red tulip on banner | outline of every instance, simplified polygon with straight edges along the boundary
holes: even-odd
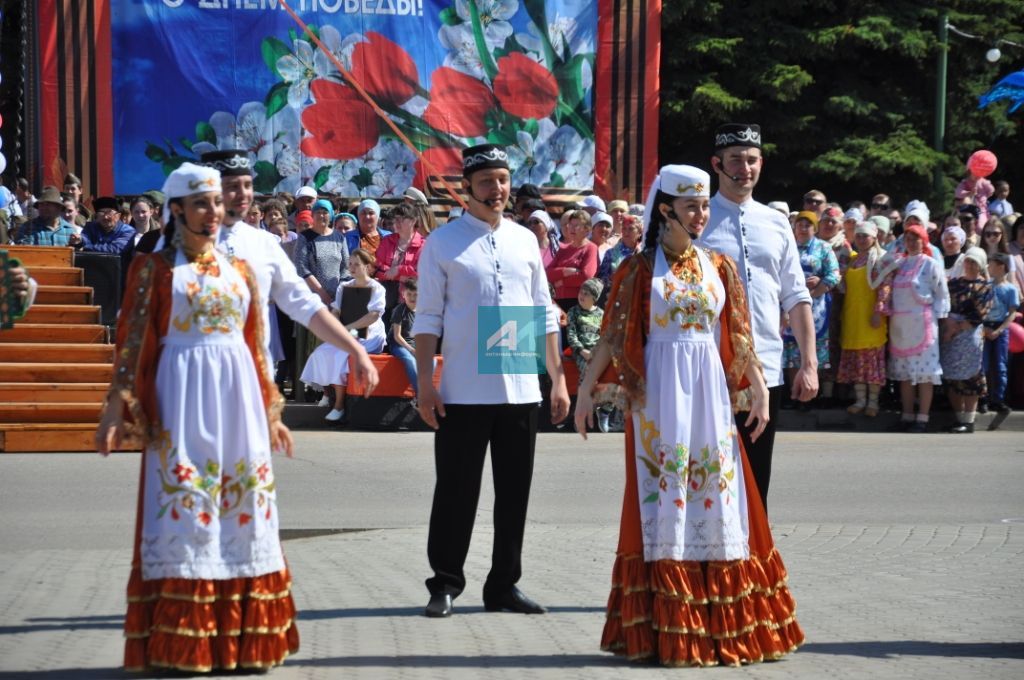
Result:
[[[479,80],[449,67],[440,67],[433,73],[431,85],[431,100],[423,116],[424,121],[436,129],[468,137],[483,135],[487,133],[485,115],[497,105],[489,88]]]
[[[422,156],[432,165],[432,171],[441,176],[461,176],[462,170],[461,152],[457,149],[448,147],[435,147],[424,150]],[[422,161],[416,160],[416,174],[412,184],[417,187],[426,187],[428,172],[424,167]]]
[[[379,138],[379,121],[373,110],[352,88],[324,80],[315,80],[310,89],[316,102],[304,110],[301,117],[303,126],[311,135],[301,141],[301,152],[309,156],[330,159],[350,159],[362,156],[376,144]]]
[[[551,115],[556,107],[559,95],[558,83],[552,73],[540,64],[520,53],[514,53],[497,60],[498,73],[493,82],[494,94],[505,111],[521,118],[543,119]]]
[[[418,74],[415,63],[404,49],[392,41],[375,32],[367,32],[368,41],[358,43],[353,51],[351,75],[379,104],[388,104],[401,105],[413,97],[419,84]]]

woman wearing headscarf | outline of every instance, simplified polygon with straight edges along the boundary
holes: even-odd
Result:
[[[902,411],[900,423],[905,431],[918,433],[927,432],[934,385],[941,385],[942,373],[939,350],[939,321],[949,314],[949,293],[941,262],[931,255],[926,228],[915,221],[906,227],[903,236],[903,250],[895,249],[879,261],[878,277],[891,276],[891,295],[883,301],[883,314],[889,316],[890,336],[888,378],[899,382]],[[915,400],[919,406],[915,416]]]
[[[843,280],[853,252],[851,244],[847,239],[843,227],[844,214],[839,207],[831,205],[823,211],[819,221],[817,237],[828,244],[831,248],[838,266],[839,282],[830,293],[830,300],[828,320],[828,336],[837,340],[841,335],[841,324],[840,315],[844,294]],[[838,365],[840,361],[840,343],[831,342],[825,363],[819,359],[820,398],[823,404],[827,406],[833,397]]]
[[[991,308],[994,296],[992,284],[988,277],[988,259],[984,250],[973,246],[965,252],[960,274],[948,281],[950,313],[942,323],[940,350],[943,375],[949,389],[949,398],[958,421],[948,429],[953,434],[969,434],[974,432],[974,423],[979,397],[986,392],[986,378],[983,369],[983,347],[984,341],[982,325]]]
[[[193,672],[241,668],[267,669],[299,649],[290,576],[279,541],[277,493],[271,461],[271,450],[284,450],[291,456],[292,439],[281,419],[283,400],[269,377],[257,283],[247,263],[226,257],[214,248],[224,213],[219,172],[186,162],[169,175],[162,190],[168,199],[163,216],[173,216],[173,234],[164,250],[134,259],[118,325],[115,371],[95,439],[99,452],[108,454],[126,433],[141,439],[143,446],[133,558],[128,587],[125,668],[137,671],[165,668]]]
[[[763,506],[732,415],[740,407],[749,411],[754,440],[763,432],[768,418],[768,392],[753,347],[745,290],[731,258],[694,246],[708,220],[710,176],[693,166],[665,166],[653,183],[645,213],[649,219],[642,253],[624,260],[615,275],[600,339],[579,390],[575,425],[584,437],[593,420],[594,391],[628,409],[625,441],[626,487],[602,648],[636,661],[653,660],[667,666],[737,665],[778,658],[802,644],[803,633],[796,621],[784,565],[774,544]],[[596,390],[599,379],[609,383]]]
[[[819,373],[831,369],[830,320],[837,315],[833,311],[833,290],[841,283],[839,268],[833,249],[827,242],[816,237],[818,218],[814,211],[801,211],[794,221],[794,234],[800,261],[811,297],[811,308],[815,331],[815,343]],[[787,323],[782,333],[783,341],[783,366],[788,380],[791,384],[801,364],[800,350],[795,334]]]
[[[967,241],[966,232],[957,224],[950,226],[946,226],[943,230],[940,241],[943,257],[944,269],[947,281],[958,276],[962,273],[962,265],[964,248]]]
[[[855,402],[846,409],[852,414],[864,413],[867,417],[877,417],[879,410],[879,394],[886,381],[885,349],[888,338],[888,324],[882,314],[883,305],[881,301],[888,298],[890,284],[876,274],[877,264],[886,253],[878,242],[878,227],[871,220],[856,225],[854,233],[855,254],[847,270],[845,280],[846,294],[843,300],[841,314],[841,355],[837,378],[838,383],[854,384]]]
[[[559,243],[557,239],[557,234],[549,214],[544,210],[539,210],[532,211],[527,220],[527,226],[533,232],[537,239],[544,268],[549,265],[557,254],[559,249]]]

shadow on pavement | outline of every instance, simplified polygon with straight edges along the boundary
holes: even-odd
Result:
[[[973,657],[978,658],[991,658],[1024,659],[1024,642],[971,642],[967,643],[908,640],[896,640],[894,641],[861,641],[822,643],[806,643],[800,647],[798,654],[824,654],[840,656],[856,656],[870,658],[887,658],[897,656],[931,656],[957,658]]]
[[[578,668],[584,667],[621,665],[625,668],[623,660],[612,655],[584,654],[576,655],[484,655],[472,656],[458,655],[350,656],[297,660],[289,660],[289,665],[305,667],[398,668]]]
[[[425,597],[423,606],[400,607],[360,608],[313,610],[299,610],[297,615],[298,621],[306,621],[353,618],[423,617],[426,599]],[[605,613],[606,607],[566,606],[547,606],[548,613],[557,614],[562,613],[575,614]],[[481,605],[472,606],[463,608],[456,604],[454,616],[483,614],[487,613]]]
[[[123,627],[124,613],[115,615],[86,616],[74,617],[39,617],[25,619],[25,624],[10,626],[0,626],[0,635],[5,635],[64,630],[75,630],[104,629],[119,630]]]

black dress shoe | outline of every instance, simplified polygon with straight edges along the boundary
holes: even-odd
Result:
[[[546,609],[523,594],[517,587],[513,586],[511,589],[499,595],[484,595],[484,606],[486,611],[493,612],[505,610],[518,613],[529,614],[541,614],[546,613]]]
[[[451,616],[453,609],[453,601],[451,595],[444,593],[432,594],[424,612],[424,616],[432,618],[445,618]]]

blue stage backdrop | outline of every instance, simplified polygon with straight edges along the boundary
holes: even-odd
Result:
[[[425,177],[415,156],[344,80],[335,65],[300,30],[278,0],[110,0],[113,119],[114,187],[117,194],[132,194],[159,186],[176,166],[214,148],[247,148],[255,164],[258,192],[295,191],[304,184],[347,196],[396,197],[413,183],[422,187]],[[406,135],[443,173],[457,172],[460,148],[487,141],[508,145],[513,161],[513,182],[586,189],[594,186],[595,158],[593,93],[599,0],[294,0],[289,4]]]

